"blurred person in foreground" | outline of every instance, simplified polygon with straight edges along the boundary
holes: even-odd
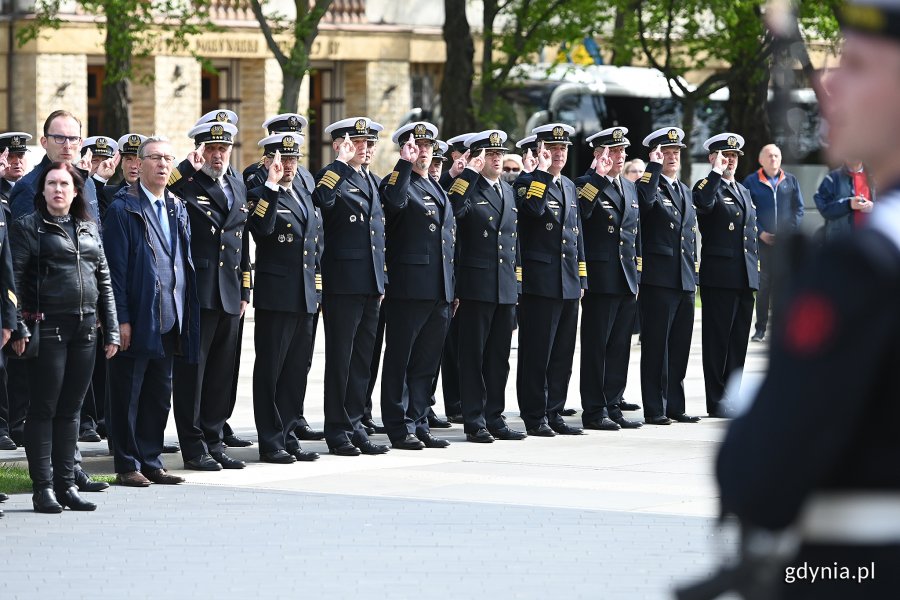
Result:
[[[773,336],[769,372],[747,414],[735,420],[721,448],[717,468],[723,512],[737,515],[745,527],[798,534],[799,549],[776,575],[776,589],[766,597],[797,598],[895,598],[900,585],[900,571],[890,567],[900,563],[900,469],[900,443],[895,430],[900,417],[896,371],[900,361],[900,314],[895,307],[900,289],[900,160],[896,151],[900,119],[900,5],[871,1],[850,3],[839,13],[846,36],[840,66],[829,79],[830,96],[823,112],[829,122],[832,152],[838,157],[853,157],[864,162],[883,190],[880,201],[861,230],[827,246],[804,266],[793,282]],[[804,567],[830,567],[837,576],[786,583]],[[874,570],[870,579],[862,580],[863,567]]]

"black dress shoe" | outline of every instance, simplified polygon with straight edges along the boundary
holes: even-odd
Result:
[[[447,416],[447,421],[453,424],[464,424],[464,417],[460,414],[451,414]]]
[[[386,445],[375,444],[368,440],[356,446],[362,454],[371,455],[378,455],[386,453],[391,449]]]
[[[305,451],[299,448],[295,452],[291,452],[298,462],[311,462],[319,459],[320,455],[316,452],[312,451]]]
[[[292,464],[296,461],[296,457],[284,450],[279,449],[271,452],[260,452],[259,456],[262,462],[277,464]]]
[[[7,501],[9,498],[9,496],[8,495],[4,493],[0,493],[0,503]]]
[[[495,439],[485,428],[481,428],[474,433],[466,433],[466,439],[468,442],[479,443],[493,443]]]
[[[720,406],[709,413],[709,417],[715,418],[730,419],[736,417],[733,411],[725,407]]]
[[[324,431],[319,431],[313,430],[308,424],[295,428],[294,433],[298,440],[305,441],[314,441],[323,440],[325,437]]]
[[[417,435],[418,439],[423,443],[424,443],[426,448],[436,449],[441,448],[445,448],[449,446],[450,442],[446,440],[442,439],[436,438],[429,433]]]
[[[623,400],[619,405],[620,410],[625,411],[636,411],[641,409],[641,406],[637,404],[627,402]]]
[[[220,464],[223,469],[243,469],[246,467],[246,463],[240,460],[232,458],[223,452],[211,452],[210,454],[214,460]]]
[[[91,443],[99,442],[102,440],[101,436],[93,429],[88,429],[83,433],[79,436],[78,441],[81,442],[93,442]]]
[[[241,438],[234,434],[226,436],[223,437],[223,442],[226,446],[234,448],[237,447],[248,447],[253,445],[253,442],[249,440]]]
[[[554,424],[549,424],[550,428],[556,433],[560,435],[583,435],[584,431],[580,428],[571,426],[565,423],[558,423]]]
[[[44,488],[33,493],[33,507],[34,511],[39,513],[54,514],[61,513],[63,509],[62,505],[58,502],[55,494],[51,488]]]
[[[162,453],[178,453],[180,450],[180,445],[177,443],[172,443],[168,444],[164,443],[162,449]]]
[[[203,471],[218,471],[222,470],[222,465],[217,462],[210,454],[203,454],[195,458],[187,460],[184,460],[185,469]]]
[[[626,419],[624,416],[614,420],[614,422],[624,429],[636,429],[642,427],[643,424],[639,421]]]
[[[87,501],[80,497],[77,486],[72,486],[65,490],[60,490],[57,496],[57,500],[60,505],[68,508],[73,511],[93,511],[97,508],[96,504]]]
[[[645,418],[645,423],[653,425],[670,425],[673,421],[667,417],[663,416],[659,416],[655,417]]]
[[[541,424],[540,426],[526,430],[528,436],[545,437],[555,437],[556,433],[546,424]]]
[[[584,424],[585,429],[612,431],[617,431],[621,429],[620,425],[609,418],[605,417],[602,419],[588,422]]]
[[[9,436],[5,435],[0,437],[0,450],[16,450],[17,446],[15,442],[9,437]]]
[[[359,456],[361,453],[360,449],[355,446],[349,442],[347,442],[337,447],[330,447],[328,451],[332,454],[340,456]]]
[[[672,417],[668,417],[671,419],[680,423],[696,423],[700,421],[700,417],[694,416],[690,416],[686,414],[683,414]]]
[[[408,434],[403,440],[393,441],[392,446],[393,448],[405,450],[421,450],[425,448],[425,444],[412,434]]]
[[[573,416],[577,414],[577,410],[575,409],[565,409],[560,412],[561,417],[562,416]]]
[[[513,430],[506,426],[505,428],[497,430],[489,430],[489,433],[497,440],[522,440],[527,438],[527,433]]]
[[[80,492],[98,492],[103,491],[109,488],[109,484],[105,482],[97,481],[92,480],[89,474],[82,469],[75,469],[74,474],[76,487],[77,486]]]
[[[372,419],[364,419],[360,422],[366,432],[367,435],[374,435],[377,431],[377,426]]]
[[[448,421],[442,419],[432,412],[430,412],[427,418],[428,422],[430,428],[451,428],[452,424]]]

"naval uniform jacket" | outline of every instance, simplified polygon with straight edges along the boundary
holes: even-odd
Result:
[[[585,175],[576,179],[583,231],[588,284],[587,293],[596,294],[637,295],[639,282],[638,259],[641,253],[639,231],[640,219],[637,193],[634,184],[626,179],[619,178],[624,196],[618,192],[612,182],[606,177],[591,171],[591,175]]]
[[[565,176],[560,176],[562,192],[553,181],[553,177],[549,172],[536,170],[531,173],[523,173],[515,182],[516,195],[519,210],[518,237],[521,246],[522,270],[522,293],[564,300],[578,300],[581,295],[581,290],[587,288],[587,275],[585,263],[583,238],[575,184]]]
[[[747,189],[735,181],[733,187],[726,185],[720,174],[712,171],[694,186],[693,197],[698,215],[699,226],[702,238],[699,280],[700,285],[720,288],[757,290],[759,286],[758,230],[754,205]]]
[[[697,218],[690,189],[683,182],[676,180],[674,187],[661,175],[662,164],[651,162],[641,179],[636,183],[642,219],[641,225],[642,257],[639,261],[642,265],[641,280],[645,284],[693,293],[696,288],[698,265],[696,258],[696,242]]]
[[[498,181],[502,194],[502,198],[486,179],[472,169],[466,168],[449,188],[449,196],[457,222],[456,273],[456,296],[460,299],[502,304],[516,304],[518,297],[517,272],[518,254],[517,224],[518,212],[512,187],[504,181]]]

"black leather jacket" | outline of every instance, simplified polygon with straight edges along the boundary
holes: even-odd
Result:
[[[76,239],[72,239],[66,230],[58,224],[44,218],[38,210],[15,221],[11,231],[14,270],[20,305],[24,312],[35,312],[38,308],[44,315],[84,316],[97,313],[98,323],[102,326],[107,344],[119,344],[119,330],[110,275],[97,226],[93,221],[75,221]],[[36,299],[38,262],[40,262],[40,298]],[[40,248],[40,261],[37,255]]]

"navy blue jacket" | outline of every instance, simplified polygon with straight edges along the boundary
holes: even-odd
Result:
[[[14,220],[29,214],[35,211],[34,199],[37,192],[36,188],[39,179],[51,163],[50,159],[45,155],[40,163],[16,183],[9,197],[9,202]],[[84,186],[84,194],[90,216],[99,224],[100,220],[100,214],[95,179],[86,172],[78,169],[85,181]]]
[[[795,176],[782,170],[779,171],[776,187],[772,188],[763,169],[759,170],[748,175],[742,183],[749,191],[752,199],[756,206],[756,210],[759,232],[777,233],[790,233],[798,230],[804,214],[804,208],[802,194],[799,184]]]
[[[111,276],[119,323],[130,323],[132,331],[131,345],[124,355],[145,358],[162,358],[164,353],[160,331],[160,303],[156,262],[149,239],[149,231],[142,204],[150,202],[137,185],[121,189],[107,210],[103,231],[103,239]],[[174,202],[179,238],[188,267],[186,286],[185,317],[181,335],[181,354],[187,362],[196,363],[199,355],[200,329],[199,317],[200,309],[197,293],[196,277],[190,250],[190,224],[184,203],[167,190],[168,197]]]
[[[834,239],[853,230],[854,211],[850,205],[850,198],[857,195],[852,178],[847,168],[844,166],[828,173],[821,183],[814,197],[815,204],[820,213],[825,220],[824,231],[826,241]],[[867,176],[872,200],[875,200],[875,185],[871,178]]]

